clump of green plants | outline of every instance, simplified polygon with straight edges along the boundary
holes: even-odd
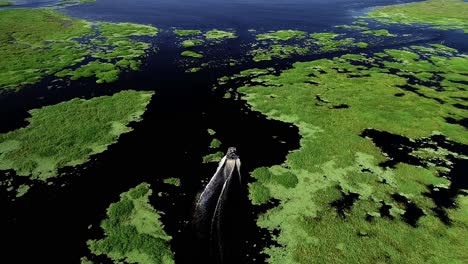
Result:
[[[257,40],[279,40],[283,41],[288,40],[295,38],[301,39],[305,38],[306,32],[302,31],[294,30],[281,30],[272,32],[267,33],[259,34],[256,36]]]
[[[117,23],[101,22],[97,22],[98,29],[101,37],[110,38],[122,37],[135,36],[156,36],[158,32],[157,28],[147,25],[136,24],[130,23]]]
[[[251,77],[255,80],[237,89],[256,112],[260,111],[270,118],[293,124],[298,127],[302,138],[300,148],[290,153],[284,163],[267,168],[259,168],[251,172],[256,181],[249,184],[250,198],[254,204],[263,204],[272,199],[278,200],[280,205],[261,215],[256,224],[273,232],[280,230],[273,238],[279,245],[264,249],[270,263],[358,262],[369,263],[385,262],[398,263],[462,263],[466,257],[464,248],[468,241],[466,212],[467,200],[463,195],[454,195],[454,206],[442,209],[451,223],[447,225],[434,207],[438,207],[428,193],[432,188],[448,191],[452,183],[446,174],[454,169],[450,157],[468,161],[465,149],[468,143],[465,127],[452,121],[467,118],[464,108],[467,76],[468,57],[449,47],[429,45],[386,50],[380,54],[350,54],[335,58],[295,63],[292,68],[277,74],[264,74]],[[412,158],[396,161],[365,134],[369,127],[385,135],[404,138],[408,142],[431,142],[420,148],[408,149]],[[448,149],[448,144],[429,149],[428,144],[439,144],[429,139],[442,136],[459,145],[459,149]],[[419,215],[410,225],[407,216],[417,211]],[[414,157],[426,161],[420,165],[414,161]],[[326,40],[335,36],[331,35],[321,36]],[[419,210],[410,209],[409,203]],[[454,118],[449,123],[447,117]]]
[[[25,127],[0,135],[0,170],[13,169],[20,176],[30,176],[34,179],[44,180],[57,176],[58,169],[67,166],[75,166],[86,162],[91,155],[104,152],[108,146],[116,142],[120,136],[133,130],[127,125],[131,122],[140,120],[153,94],[149,92],[141,92],[129,90],[120,92],[112,96],[103,96],[88,100],[76,99],[30,111],[29,124]]]
[[[30,188],[30,186],[28,185],[22,184],[24,185],[20,185],[17,189],[17,192],[16,197],[18,198],[23,196],[27,193]]]
[[[207,132],[210,136],[214,136],[216,133],[216,131],[210,128],[208,130],[207,128]]]
[[[0,22],[3,26],[0,30],[0,54],[3,58],[0,62],[0,89],[17,89],[21,86],[35,83],[45,76],[52,75],[63,78],[68,76],[74,79],[82,77],[97,77],[97,82],[111,82],[117,80],[121,71],[130,69],[137,70],[141,64],[140,60],[151,45],[145,42],[133,39],[129,37],[153,36],[157,35],[157,29],[151,26],[126,23],[115,23],[99,22],[94,24],[78,19],[73,19],[49,9],[12,9],[0,11]],[[86,57],[94,60],[85,65],[81,65]]]
[[[203,58],[203,55],[192,51],[183,51],[181,54],[182,56],[196,58],[198,59]]]
[[[385,29],[382,29],[378,30],[366,30],[361,33],[366,34],[376,36],[393,37],[396,37],[396,35],[389,32],[389,31]]]
[[[214,29],[215,30],[211,30],[205,33],[205,38],[207,39],[220,40],[225,39],[236,38],[236,37],[235,33],[227,31],[220,30]]]
[[[85,77],[89,78],[90,77],[96,77],[98,83],[108,83],[113,82],[117,80],[120,73],[120,71],[116,65],[109,63],[104,63],[96,61],[91,62],[82,66],[75,70],[64,70],[56,74],[56,76],[61,77],[71,76],[70,80],[76,80]]]
[[[13,3],[9,1],[0,1],[0,7],[11,6],[13,5]]]
[[[163,182],[167,184],[177,186],[177,187],[180,186],[181,183],[179,178],[166,178],[168,179],[164,179]]]
[[[345,29],[350,29],[362,31],[368,30],[368,28],[364,26],[358,25],[339,25],[335,26],[336,28]]]
[[[203,40],[195,39],[191,39],[189,40],[185,40],[182,42],[182,46],[185,48],[192,48],[196,46],[202,45],[203,44]]]
[[[82,37],[93,32],[90,24],[82,20],[72,19],[51,10],[41,9],[12,9],[0,11],[0,22],[2,26],[0,29],[0,55],[3,57],[0,61],[0,88],[15,88],[17,85],[33,83],[37,81],[45,75],[53,74],[56,71],[66,66],[79,63],[87,56],[87,51],[76,42],[71,39],[75,37]],[[51,19],[44,19],[47,17]]]
[[[225,154],[221,151],[219,151],[219,149],[222,143],[219,139],[215,138],[216,132],[216,131],[210,128],[207,131],[211,139],[211,141],[209,147],[211,151],[212,152],[208,154],[203,157],[203,163],[210,163],[219,162]]]
[[[174,30],[174,33],[179,36],[183,37],[188,36],[201,34],[201,31],[199,30]]]
[[[271,60],[275,58],[283,59],[288,58],[294,55],[303,55],[310,51],[308,47],[302,47],[298,45],[285,45],[275,44],[265,48],[261,48],[250,51],[250,53],[253,57],[253,61],[258,62]]]
[[[367,17],[383,23],[415,24],[414,23],[428,24],[435,28],[444,29],[462,29],[466,32],[468,32],[468,16],[465,15],[468,13],[468,3],[461,0],[429,0],[427,1],[420,2],[398,5],[394,5],[378,7],[367,14]]]
[[[355,42],[355,39],[352,38],[336,39],[341,35],[333,32],[324,32],[322,33],[316,33],[310,34],[313,43],[319,47],[319,52],[333,52],[356,46],[356,47],[365,48],[367,47],[367,43],[361,42]]]
[[[219,139],[214,138],[211,142],[210,144],[210,148],[215,149],[219,148],[221,145],[221,141],[217,140]]]
[[[220,151],[210,154],[207,154],[207,155],[203,157],[203,163],[208,163],[217,162],[221,161],[221,160],[224,155],[224,153]]]
[[[90,240],[87,243],[89,248],[92,253],[98,256],[102,255],[106,256],[116,263],[130,263],[151,264],[155,263],[168,264],[174,263],[173,255],[169,243],[172,238],[164,231],[164,227],[160,219],[162,215],[151,206],[149,199],[152,193],[150,185],[146,183],[143,183],[120,195],[120,200],[110,205],[106,213],[108,217],[101,222],[101,226],[105,234],[105,238]]]

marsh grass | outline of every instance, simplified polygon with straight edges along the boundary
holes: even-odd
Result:
[[[256,49],[251,51],[250,53],[253,57],[252,60],[256,62],[272,60],[272,59],[277,58],[283,59],[288,58],[293,55],[303,55],[308,53],[310,49],[306,47],[302,47],[298,45],[288,45],[274,44],[265,49],[265,48]]]
[[[209,31],[204,34],[205,38],[209,40],[221,40],[225,39],[236,38],[237,37],[234,32],[225,31],[221,30],[214,29]]]
[[[74,166],[86,162],[91,155],[105,151],[108,145],[115,143],[121,134],[127,133],[133,129],[128,126],[130,122],[140,120],[152,96],[151,92],[124,91],[111,96],[103,96],[88,100],[76,99],[30,111],[29,126],[0,135],[0,169],[4,170],[11,169],[15,170],[18,175],[27,176],[42,180],[57,176],[57,169],[67,166]]]
[[[191,51],[183,51],[181,54],[182,56],[195,58],[199,59],[203,58],[203,55],[202,54]]]
[[[107,218],[101,222],[101,226],[105,233],[105,237],[101,239],[91,240],[87,242],[89,248],[92,253],[96,255],[104,255],[111,259],[116,263],[122,263],[120,262],[147,264],[154,263],[169,264],[174,263],[173,254],[170,249],[169,243],[172,238],[164,232],[164,227],[160,220],[161,214],[153,208],[149,201],[152,191],[149,184],[143,183],[120,195],[120,200],[111,204],[107,210]]]
[[[180,186],[181,182],[179,178],[166,178],[168,179],[164,179],[163,182],[170,185],[177,186],[177,187]]]
[[[365,30],[361,32],[364,34],[366,34],[376,36],[392,37],[396,37],[396,35],[389,32],[389,31],[385,29],[382,29],[378,30]]]
[[[82,77],[96,77],[98,83],[115,81],[122,70],[137,70],[141,64],[140,60],[150,46],[148,43],[131,39],[130,37],[153,36],[157,35],[157,29],[151,26],[126,23],[115,23],[99,22],[94,24],[78,19],[73,19],[49,9],[13,9],[0,11],[0,54],[2,58],[0,62],[0,89],[18,89],[24,85],[35,83],[45,76],[52,75],[63,78],[68,76],[75,80]],[[86,58],[96,59],[86,65],[78,67]]]
[[[201,30],[182,30],[178,29],[180,30],[174,30],[174,33],[177,35],[182,37],[194,35],[198,35],[202,33]]]
[[[203,40],[195,39],[192,39],[188,40],[184,40],[181,45],[185,48],[192,48],[196,46],[199,46],[203,44]]]
[[[10,6],[14,5],[12,2],[8,1],[0,1],[0,7]]]
[[[251,174],[257,181],[249,184],[250,198],[254,204],[262,204],[273,198],[279,200],[280,204],[259,217],[257,224],[272,231],[280,228],[281,233],[273,239],[281,245],[264,249],[272,263],[462,263],[467,256],[464,249],[468,242],[466,207],[466,196],[456,196],[456,207],[447,211],[451,225],[443,223],[432,210],[435,206],[434,201],[425,194],[430,186],[447,186],[451,181],[439,176],[452,168],[431,164],[424,167],[401,162],[394,167],[381,167],[380,163],[389,159],[370,139],[360,136],[363,130],[371,128],[407,137],[411,140],[426,138],[435,133],[444,135],[456,142],[468,144],[466,129],[460,125],[447,123],[444,117],[466,118],[466,110],[453,106],[463,103],[467,88],[468,57],[444,46],[430,46],[386,50],[378,56],[358,54],[350,54],[337,58],[295,63],[292,68],[275,75],[252,76],[259,85],[251,84],[238,89],[253,108],[274,119],[292,123],[298,126],[302,137],[301,148],[290,153],[285,163],[268,168],[258,168]],[[422,210],[423,214],[414,227],[404,221],[405,206],[394,199],[394,194],[401,194]],[[358,194],[357,200],[340,215],[332,204],[350,193]],[[425,159],[439,158],[445,160],[447,156],[428,151],[420,151],[413,154]],[[431,80],[431,85],[415,84],[410,80],[418,79]],[[312,36],[323,41],[333,38],[332,34]],[[384,204],[388,210],[388,217],[380,211]],[[342,104],[349,106],[345,108],[334,108]]]
[[[461,0],[430,0],[426,1],[406,4],[377,7],[369,13],[368,12],[367,17],[383,23],[391,23],[410,24],[419,23],[432,25],[433,27],[441,29],[462,29],[466,32],[468,32],[468,16],[466,15],[468,12],[468,3]]]
[[[280,30],[272,32],[260,34],[259,33],[256,37],[257,40],[279,40],[283,41],[288,40],[295,38],[301,39],[305,38],[307,32],[295,30]]]

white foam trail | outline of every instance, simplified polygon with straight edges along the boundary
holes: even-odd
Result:
[[[205,230],[204,227],[208,229],[204,232],[209,232],[209,237],[211,242],[215,248],[212,248],[218,259],[222,264],[224,250],[222,228],[222,222],[224,206],[232,182],[235,178],[231,176],[235,171],[238,175],[239,184],[241,180],[240,168],[241,164],[239,157],[237,156],[235,148],[229,148],[228,152],[221,160],[215,173],[200,196],[196,206],[194,218],[195,222],[201,230]],[[216,204],[214,210],[212,204]]]

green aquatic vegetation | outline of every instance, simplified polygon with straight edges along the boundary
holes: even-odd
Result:
[[[109,62],[113,62],[118,66],[127,65],[126,62],[120,65],[118,65],[122,60],[127,61],[132,66],[132,69],[137,70],[140,64],[139,58],[143,57],[150,46],[150,44],[143,42],[137,41],[124,37],[112,37],[114,38],[109,38],[101,44],[96,44],[95,51],[90,55],[94,58]]]
[[[356,43],[357,47],[361,48],[365,48],[369,47],[369,44],[364,42],[358,42]]]
[[[120,73],[120,71],[114,64],[108,63],[104,63],[96,61],[91,62],[82,66],[75,70],[65,70],[60,72],[55,75],[61,77],[70,76],[70,80],[76,80],[84,77],[87,78],[96,76],[97,83],[109,83],[113,82],[117,80]]]
[[[43,76],[52,74],[70,65],[74,65],[82,62],[88,53],[88,51],[81,47],[78,43],[73,42],[52,44],[45,48],[33,48],[29,46],[9,45],[0,45],[0,53],[2,56],[2,60],[0,60],[0,87],[3,89],[16,89],[18,85],[32,84],[40,80]]]
[[[218,80],[220,83],[224,83],[229,80],[232,79],[251,77],[257,77],[255,76],[265,75],[270,73],[275,70],[272,68],[262,69],[258,68],[255,68],[251,69],[241,71],[239,74],[236,74],[231,77],[226,76],[222,77]]]
[[[47,9],[9,9],[0,11],[0,22],[2,26],[0,29],[0,42],[2,46],[8,44],[22,45],[36,47],[44,47],[46,42],[59,41],[66,41],[75,38],[81,37],[94,32],[91,28],[91,24],[82,20],[70,18],[55,11]]]
[[[298,45],[285,45],[275,44],[265,48],[256,49],[249,52],[253,57],[253,60],[256,62],[271,60],[275,58],[285,59],[290,57],[294,55],[302,55],[307,54],[310,50],[306,47],[302,47]]]
[[[453,78],[466,78],[468,64],[467,56],[460,54],[445,57],[414,49],[395,50],[387,50],[380,56],[350,54],[337,58],[295,63],[291,69],[285,70],[278,75],[263,75],[254,77],[258,85],[249,84],[238,89],[254,110],[262,112],[269,118],[291,123],[298,127],[302,138],[300,148],[289,153],[285,163],[268,168],[257,168],[251,175],[257,180],[249,185],[249,196],[254,204],[262,204],[273,198],[279,201],[280,206],[270,209],[259,217],[257,224],[272,231],[280,229],[279,235],[272,238],[280,245],[264,249],[269,256],[268,263],[385,263],[462,263],[466,257],[463,249],[468,242],[466,210],[466,196],[456,196],[456,207],[446,211],[452,221],[450,225],[444,224],[432,210],[436,205],[426,194],[429,185],[448,186],[451,182],[439,174],[452,168],[448,166],[429,165],[425,167],[399,161],[394,167],[381,167],[380,163],[391,159],[368,138],[361,136],[364,130],[370,128],[408,137],[413,143],[418,139],[441,134],[460,144],[468,144],[468,139],[465,127],[448,123],[444,118],[454,115],[466,118],[466,110],[452,106],[456,103],[462,103],[468,88],[459,83],[444,81],[444,75]],[[418,92],[404,91],[404,87],[411,84],[405,75],[424,74],[425,78],[435,73],[443,78],[434,87],[447,86],[442,90],[437,90],[432,86],[417,85]],[[424,212],[414,227],[405,222],[406,207],[394,198],[395,193],[407,198]],[[357,194],[355,202],[341,213],[331,205],[351,194]],[[445,159],[449,153],[443,154],[420,150],[413,155]],[[387,205],[391,220],[380,211],[383,205]],[[445,105],[434,101],[432,97],[444,100]],[[455,155],[463,159],[468,158],[459,153]],[[436,48],[424,47],[437,53]],[[443,147],[439,147],[439,152],[443,153]],[[443,53],[444,47],[438,47]],[[403,96],[394,96],[403,92]]]
[[[104,82],[115,80],[118,75],[117,71],[129,69],[135,70],[139,68],[141,58],[149,47],[148,43],[133,40],[128,37],[153,36],[157,33],[157,29],[150,26],[125,23],[116,24],[104,22],[99,22],[95,24],[96,31],[92,24],[83,20],[69,18],[55,11],[46,9],[14,9],[0,11],[0,22],[3,26],[0,30],[0,54],[2,58],[0,62],[0,88],[5,89],[17,89],[20,85],[32,84],[38,81],[46,75],[73,76],[86,75],[90,68],[94,68],[99,82]],[[80,67],[75,67],[84,61],[88,56],[99,60]],[[109,72],[107,62],[116,65],[114,72]],[[106,71],[101,71],[95,66],[101,62]],[[71,68],[78,70],[75,74]],[[77,41],[78,37],[84,40]]]
[[[376,36],[393,37],[396,37],[396,35],[391,33],[386,29],[382,29],[378,30],[366,30],[361,33],[366,34]]]
[[[412,24],[417,23],[428,24],[436,28],[443,29],[464,29],[466,33],[468,30],[468,5],[465,1],[459,0],[431,0],[427,1],[406,4],[377,7],[366,15],[367,17],[383,23],[391,23]]]
[[[84,3],[92,3],[97,1],[95,0],[60,0],[59,2],[48,6],[50,7],[54,5],[61,7],[70,6],[76,5]]]
[[[82,257],[81,259],[80,257],[80,264],[93,264],[93,262],[86,257]]]
[[[201,31],[199,30],[174,30],[174,33],[179,36],[183,37],[188,36],[201,34]]]
[[[426,86],[411,84],[408,86],[416,93],[437,101],[454,104],[461,103],[456,98],[462,97],[468,88],[464,83],[468,81],[468,77],[464,74],[468,71],[468,56],[463,54],[454,54],[453,49],[444,46],[416,47],[404,50],[385,50],[385,60],[383,64],[387,68],[397,72],[399,76],[415,78],[427,82],[433,83],[433,86]],[[458,117],[462,117],[463,113],[455,109],[450,113]],[[439,84],[433,82],[441,77],[443,79]],[[439,92],[442,88],[443,93]],[[447,56],[448,53],[453,55]]]
[[[110,205],[106,211],[107,218],[101,222],[101,227],[104,231],[105,237],[101,239],[89,240],[87,243],[91,252],[97,256],[104,255],[111,259],[115,263],[129,263],[152,264],[157,263],[166,264],[170,264],[174,263],[174,258],[169,243],[172,238],[164,231],[164,227],[160,219],[162,214],[154,209],[150,203],[149,198],[152,193],[150,185],[146,183],[143,183],[120,195],[120,200]]]
[[[198,58],[198,59],[203,58],[203,55],[192,51],[184,51],[180,54],[183,56],[187,57]]]
[[[203,40],[195,39],[189,39],[191,40],[186,40],[182,42],[182,46],[185,48],[190,48],[201,45],[203,44]]]
[[[208,163],[219,162],[222,158],[224,155],[224,153],[220,151],[217,151],[218,152],[210,153],[208,154],[203,157],[203,163]],[[210,128],[207,131],[210,136],[211,139],[212,137],[209,148],[212,150],[210,151],[216,151],[222,144],[220,140],[213,137],[216,135],[216,131]]]
[[[205,34],[206,39],[213,39],[217,40],[229,38],[236,38],[236,37],[235,33],[226,31],[218,30],[214,29],[207,32]]]
[[[23,196],[27,193],[30,188],[30,186],[23,184],[24,185],[20,185],[17,189],[17,192],[16,197],[18,198]]]
[[[295,30],[278,30],[280,31],[276,31],[267,33],[259,34],[256,36],[257,40],[280,40],[284,41],[289,40],[295,38],[299,39],[303,39],[305,37],[306,33],[307,32]]]
[[[331,32],[324,32],[322,33],[314,33],[310,34],[311,39],[312,38],[323,42],[331,40],[335,38],[341,34],[339,34]]]
[[[354,38],[336,39],[340,34],[335,33],[331,32],[326,32],[322,33],[314,33],[309,35],[313,39],[313,43],[319,46],[319,52],[332,52],[356,46],[361,48],[365,48],[364,42],[360,42],[356,43]]]
[[[363,26],[367,26],[369,23],[363,20],[356,20],[358,21],[353,21],[352,24],[357,25]]]
[[[8,1],[0,1],[0,7],[11,6],[13,5],[13,3]]]
[[[210,144],[210,148],[215,149],[220,147],[221,145],[221,141],[217,140],[219,139],[214,138],[211,142]]]
[[[167,178],[169,179],[164,179],[163,182],[167,184],[177,186],[177,187],[180,186],[181,183],[179,178]]]
[[[385,53],[391,57],[396,60],[403,61],[411,61],[419,59],[420,57],[419,55],[413,52],[406,50],[396,50],[388,49],[384,51],[386,52]]]
[[[198,72],[203,69],[199,67],[194,67],[189,69],[185,72],[194,73]]]
[[[18,85],[34,83],[44,76],[52,73],[66,66],[76,64],[82,61],[88,52],[75,41],[70,38],[84,36],[92,32],[92,30],[89,24],[81,20],[72,19],[51,10],[39,9],[12,9],[0,11],[0,23],[2,26],[0,29],[0,54],[2,58],[0,61],[0,88],[14,88]]]
[[[265,69],[253,68],[255,69],[250,69],[242,71],[239,74],[240,77],[252,77],[260,75],[262,75],[270,73],[270,71],[269,69]]]
[[[257,182],[250,183],[248,184],[249,192],[249,198],[254,205],[258,205],[266,203],[271,198],[270,189],[266,187],[259,181],[255,181]]]
[[[101,37],[112,38],[118,37],[139,36],[156,36],[158,32],[157,28],[147,25],[136,24],[130,23],[117,23],[101,22],[96,23]]]
[[[207,154],[207,155],[203,157],[203,163],[207,163],[218,162],[221,160],[224,155],[224,153],[220,151],[218,151],[218,152],[210,154]]]
[[[210,136],[214,136],[216,133],[216,131],[210,128],[208,130],[207,128],[207,132]]]
[[[140,120],[150,100],[153,93],[149,92],[123,91],[111,96],[103,96],[88,100],[76,99],[30,111],[29,124],[25,127],[0,135],[0,170],[14,169],[17,175],[30,176],[34,179],[46,180],[57,175],[57,170],[66,166],[74,166],[85,163],[91,155],[104,152],[108,146],[116,142],[120,136],[133,130],[127,125],[131,122]]]
[[[368,30],[368,28],[363,26],[355,25],[339,25],[334,27],[344,29],[350,29],[363,31]]]
[[[457,50],[453,48],[448,47],[441,44],[430,44],[430,46],[439,52],[442,52],[440,51],[450,54],[456,52],[457,52]]]

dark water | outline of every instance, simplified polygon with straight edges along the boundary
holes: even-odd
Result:
[[[72,7],[66,10],[72,15],[94,20],[125,21],[148,24],[164,27],[210,28],[231,28],[240,30],[253,28],[258,29],[274,29],[295,28],[313,31],[321,30],[332,25],[348,22],[351,16],[361,14],[364,8],[372,6],[383,5],[390,3],[402,3],[411,1],[389,1],[383,0],[365,1],[343,0],[293,0],[289,1],[281,0],[240,0],[236,1],[216,0],[188,0],[184,1],[162,0],[139,0],[135,1],[117,0],[100,0],[90,6],[84,5]]]
[[[2,190],[0,194],[1,217],[0,228],[3,246],[1,263],[26,263],[32,259],[39,263],[78,263],[80,257],[89,255],[85,240],[103,237],[99,223],[105,216],[105,209],[119,198],[119,194],[144,181],[151,183],[154,191],[150,202],[165,213],[162,219],[169,234],[174,238],[172,244],[177,263],[210,263],[209,251],[194,238],[190,225],[194,200],[216,169],[216,164],[202,164],[202,157],[209,152],[208,147],[211,139],[207,132],[208,127],[216,130],[224,151],[230,146],[237,147],[242,163],[242,174],[247,180],[239,188],[245,192],[247,182],[252,181],[248,173],[257,167],[283,163],[288,152],[299,147],[298,129],[292,125],[267,119],[259,113],[251,111],[244,101],[222,99],[226,88],[238,87],[239,83],[232,83],[218,91],[211,91],[217,78],[250,68],[274,66],[278,69],[288,67],[297,57],[290,60],[266,62],[260,64],[244,63],[233,68],[213,67],[196,74],[186,74],[178,67],[176,61],[182,49],[175,45],[176,38],[167,32],[174,27],[192,29],[232,29],[238,32],[239,38],[224,42],[222,49],[211,51],[214,56],[241,58],[243,53],[240,47],[252,41],[252,37],[244,32],[253,28],[262,31],[282,29],[299,29],[311,32],[336,30],[332,26],[350,23],[355,15],[361,15],[368,7],[409,1],[358,1],[344,0],[324,1],[286,0],[234,1],[197,0],[179,1],[138,0],[134,1],[114,0],[97,0],[97,2],[69,7],[62,11],[72,16],[86,19],[151,24],[164,30],[153,43],[159,50],[147,59],[142,71],[122,74],[120,80],[114,84],[96,85],[92,79],[65,83],[62,89],[46,89],[52,79],[46,78],[40,83],[15,94],[0,95],[0,132],[6,132],[26,125],[27,110],[79,97],[87,98],[114,93],[126,89],[155,90],[156,94],[143,117],[143,121],[132,125],[134,131],[124,135],[104,153],[94,156],[90,162],[76,168],[61,171],[64,175],[53,182],[51,186],[36,183],[26,196],[11,202],[11,195]],[[263,263],[265,257],[259,253],[261,248],[271,243],[265,230],[258,229],[255,225],[256,214],[261,210],[241,201],[243,214],[239,225],[233,227],[241,239],[233,248],[239,248],[232,263]],[[398,39],[379,44],[376,49],[413,44],[444,42],[463,51],[467,50],[462,34],[453,32],[427,31],[423,33],[418,29],[392,27],[394,31],[415,33],[414,39],[402,41]],[[57,1],[25,1],[18,2],[17,7],[38,7],[56,3]],[[183,185],[177,187],[162,184],[162,178],[179,177]],[[309,60],[316,57],[310,55],[299,60]],[[15,180],[15,186],[27,180]],[[1,172],[0,176],[8,178],[7,173]]]

